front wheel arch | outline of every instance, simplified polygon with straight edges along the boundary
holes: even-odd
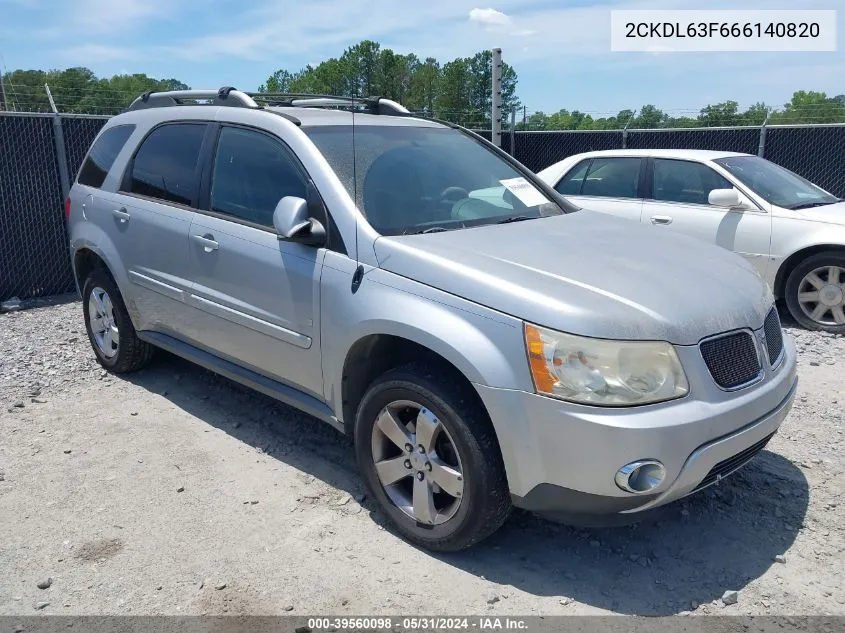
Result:
[[[786,292],[786,284],[790,274],[800,263],[812,256],[825,252],[837,252],[845,255],[845,247],[841,244],[819,244],[817,245],[809,246],[793,253],[782,262],[776,274],[773,290],[774,296],[780,299],[785,298]]]

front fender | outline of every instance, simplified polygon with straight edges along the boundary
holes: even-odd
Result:
[[[326,398],[338,417],[342,420],[341,384],[345,358],[356,342],[367,336],[375,334],[396,336],[416,343],[436,353],[451,363],[471,382],[486,386],[510,389],[532,390],[523,336],[522,321],[380,269],[372,268],[366,274],[358,292],[350,292],[350,282],[354,266],[353,262],[347,271],[328,265],[324,270],[322,278],[323,293],[322,324],[323,363]]]

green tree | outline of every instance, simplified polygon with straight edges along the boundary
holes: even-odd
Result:
[[[753,125],[758,126],[763,124],[768,116],[771,108],[762,102],[758,102],[746,109],[741,116],[741,124],[746,125]]]
[[[301,72],[292,73],[284,69],[280,69],[273,73],[264,84],[260,85],[258,89],[259,92],[284,93],[289,93],[293,92],[292,86],[301,78]]]
[[[412,71],[407,107],[413,111],[423,111],[427,113],[434,113],[437,99],[441,74],[441,68],[436,59],[429,57],[424,62],[416,64]]]
[[[650,129],[663,127],[668,120],[668,116],[654,105],[649,104],[641,107],[637,115],[632,122],[630,127],[634,129]]]
[[[725,102],[705,106],[700,112],[698,119],[701,125],[705,127],[726,126],[734,126],[740,124],[741,118],[739,114],[738,102],[730,100]]]
[[[771,117],[771,123],[828,123],[845,122],[845,104],[836,98],[828,98],[825,92],[805,91],[801,90],[794,93],[790,101],[784,105],[784,110],[775,114]]]
[[[187,85],[175,79],[156,80],[144,74],[116,75],[108,79],[98,78],[88,68],[76,67],[63,70],[33,71],[16,70],[6,74],[3,79],[6,90],[7,107],[14,110],[47,112],[51,110],[45,84],[49,87],[57,108],[62,113],[117,114],[144,92],[188,89]]]

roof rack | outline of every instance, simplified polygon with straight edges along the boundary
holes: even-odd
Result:
[[[331,95],[300,93],[273,93],[252,92],[247,93],[251,98],[266,101],[268,106],[285,107],[348,107],[360,104],[366,108],[368,113],[393,116],[410,116],[410,111],[400,104],[392,100],[380,96],[362,97],[350,97]]]
[[[228,86],[215,90],[194,90],[155,92],[149,91],[136,98],[125,111],[133,111],[154,108],[184,105],[197,105],[198,100],[208,105],[260,109],[264,106],[256,102],[256,98],[268,106],[285,107],[348,107],[360,104],[364,106],[368,113],[393,116],[407,116],[411,114],[404,106],[392,100],[381,97],[356,98],[330,95],[279,93],[243,92]]]
[[[131,111],[153,108],[183,105],[191,105],[191,101],[210,101],[209,105],[251,108],[256,109],[261,108],[248,94],[231,87],[223,87],[217,90],[194,90],[155,92],[150,91],[146,92],[134,100],[126,110]]]

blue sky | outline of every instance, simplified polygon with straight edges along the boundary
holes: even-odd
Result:
[[[436,57],[442,61],[496,46],[501,47],[506,61],[515,67],[519,76],[519,96],[530,111],[566,108],[601,114],[652,103],[672,113],[694,112],[706,104],[735,98],[744,106],[760,101],[780,107],[796,89],[819,90],[831,95],[845,93],[845,52],[828,53],[611,53],[609,31],[610,9],[779,8],[835,9],[841,0],[746,0],[718,5],[688,0],[431,0],[408,2],[393,0],[310,0],[0,0],[0,55],[5,69],[87,66],[100,76],[141,71],[155,77],[175,77],[197,88],[229,85],[253,90],[276,68],[296,69],[342,53],[345,47],[367,37],[399,52]],[[838,33],[845,33],[845,9],[837,16]]]

